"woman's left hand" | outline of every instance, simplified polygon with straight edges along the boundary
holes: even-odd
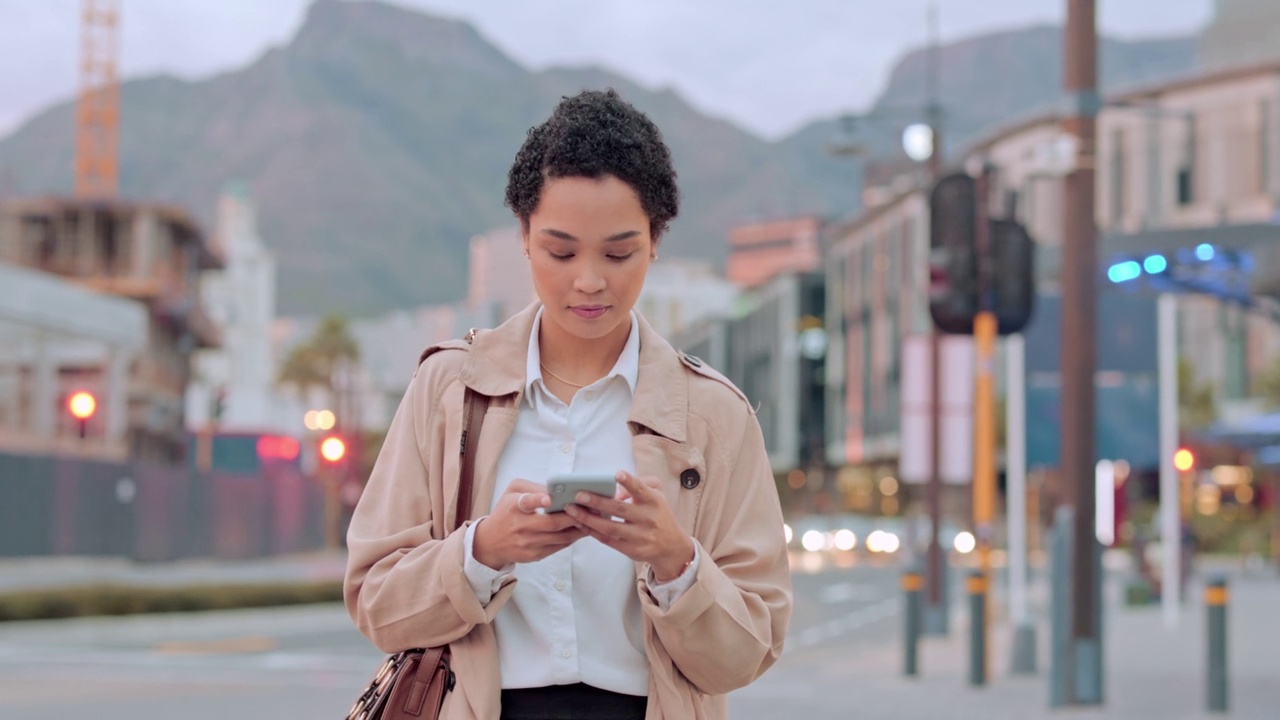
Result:
[[[651,477],[637,477],[624,471],[616,476],[622,491],[616,499],[580,492],[573,503],[566,506],[566,511],[587,534],[606,545],[619,551],[634,561],[649,563],[658,582],[667,582],[679,576],[694,556],[694,542],[679,525],[663,491],[661,480]]]

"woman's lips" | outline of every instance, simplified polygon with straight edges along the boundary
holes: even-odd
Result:
[[[570,308],[577,316],[586,319],[594,319],[600,317],[608,310],[608,306],[574,306]]]

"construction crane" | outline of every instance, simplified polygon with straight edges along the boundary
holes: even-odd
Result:
[[[82,0],[81,35],[80,88],[76,112],[75,196],[88,199],[111,199],[117,195],[119,187],[119,143],[120,87],[117,66],[119,35],[120,0]]]

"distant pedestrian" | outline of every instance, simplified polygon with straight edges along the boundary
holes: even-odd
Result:
[[[385,652],[449,643],[457,683],[445,697],[441,718],[523,720],[532,718],[715,719],[727,717],[726,693],[751,683],[778,660],[793,606],[782,515],[759,423],[742,393],[702,361],[674,350],[634,308],[663,233],[678,210],[678,192],[669,151],[651,120],[611,91],[590,91],[562,100],[548,120],[530,131],[509,172],[506,201],[517,216],[538,302],[493,330],[428,349],[405,395],[350,525],[346,604],[360,630]],[[450,533],[457,494],[467,388],[489,398],[479,438],[465,438],[476,454],[472,519]],[[563,512],[550,512],[549,479],[571,473],[617,478],[617,496],[581,496]]]

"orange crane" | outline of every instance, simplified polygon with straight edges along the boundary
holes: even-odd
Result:
[[[119,38],[120,0],[82,0],[81,37],[80,89],[76,111],[75,192],[77,197],[92,199],[111,199],[117,195],[119,188],[119,143],[120,87],[117,65]]]

